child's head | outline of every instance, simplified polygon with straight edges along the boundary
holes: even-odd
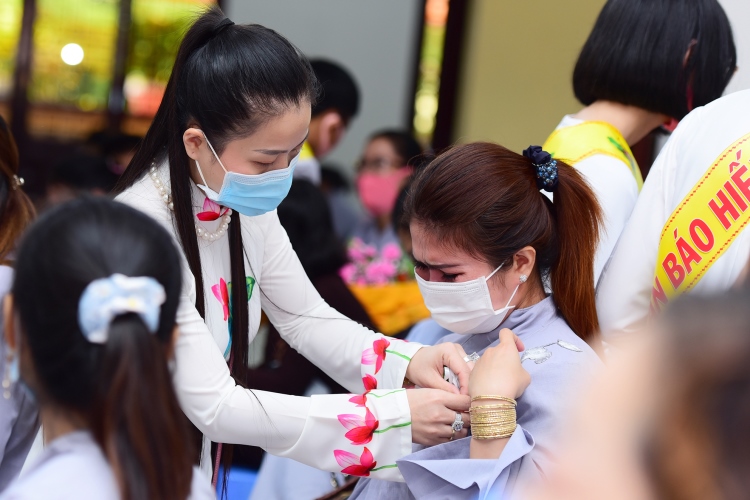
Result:
[[[312,108],[312,118],[310,126],[310,135],[308,140],[317,158],[321,158],[328,154],[339,143],[351,122],[358,112],[360,104],[360,93],[356,82],[350,73],[342,66],[330,61],[318,59],[309,61],[321,88],[319,97],[316,103]]]
[[[598,100],[607,100],[641,108],[679,120],[693,108],[704,105],[721,96],[736,68],[736,53],[730,24],[718,0],[609,0],[603,8],[580,54],[574,70],[573,83],[575,95],[582,104],[588,105]]]
[[[20,365],[20,378],[45,408],[92,432],[118,477],[124,498],[185,498],[190,486],[191,456],[185,418],[178,406],[167,364],[171,356],[181,284],[180,258],[169,235],[155,221],[130,207],[104,199],[82,199],[66,204],[42,217],[29,231],[19,248],[12,294],[6,302],[6,339]]]

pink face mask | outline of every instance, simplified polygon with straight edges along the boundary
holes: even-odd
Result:
[[[401,187],[404,180],[412,174],[413,170],[410,168],[402,168],[387,174],[381,174],[366,172],[359,175],[357,179],[358,194],[363,205],[370,214],[376,217],[390,214],[393,210]]]

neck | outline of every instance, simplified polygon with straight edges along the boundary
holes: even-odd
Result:
[[[87,428],[85,420],[82,416],[69,410],[52,405],[43,405],[40,411],[40,415],[44,431],[44,443],[49,443],[60,437],[73,432]]]
[[[631,147],[656,128],[669,120],[667,116],[640,108],[611,101],[599,100],[579,111],[574,117],[586,121],[602,121],[608,123],[616,128]]]
[[[515,309],[515,310],[522,309],[532,306],[540,302],[546,298],[546,295],[541,281],[537,282],[533,282],[531,280],[527,281],[530,286],[521,297],[519,302]],[[521,285],[521,288],[518,293],[520,295],[524,286],[525,285]]]

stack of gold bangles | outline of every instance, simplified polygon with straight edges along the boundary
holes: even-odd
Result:
[[[502,401],[502,403],[494,404],[471,406],[470,410],[472,437],[479,440],[498,439],[507,438],[511,436],[516,428],[516,400],[501,396],[484,395],[472,397],[472,402],[480,400],[495,400]]]

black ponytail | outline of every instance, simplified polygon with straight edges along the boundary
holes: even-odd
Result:
[[[170,236],[151,218],[125,205],[103,199],[76,200],[46,214],[30,229],[19,250],[13,287],[15,309],[20,317],[22,338],[33,363],[35,388],[42,404],[55,405],[80,416],[87,424],[114,471],[123,499],[151,499],[184,500],[190,492],[194,451],[190,437],[188,421],[179,407],[167,365],[171,349],[182,282],[179,256]],[[153,278],[165,289],[166,299],[160,308],[159,323],[155,332],[149,331],[139,316],[129,313],[115,317],[109,326],[107,340],[102,344],[89,342],[79,327],[78,313],[80,298],[90,283],[114,274]]]
[[[130,313],[116,318],[110,325],[108,339],[99,356],[99,365],[90,420],[92,432],[114,470],[123,499],[149,499],[184,500],[190,493],[192,466],[188,423],[181,411],[174,390],[164,390],[172,384],[166,362],[169,346],[157,340],[137,315]],[[168,462],[176,460],[182,463],[181,467],[171,467]],[[153,449],[158,442],[159,451]]]

